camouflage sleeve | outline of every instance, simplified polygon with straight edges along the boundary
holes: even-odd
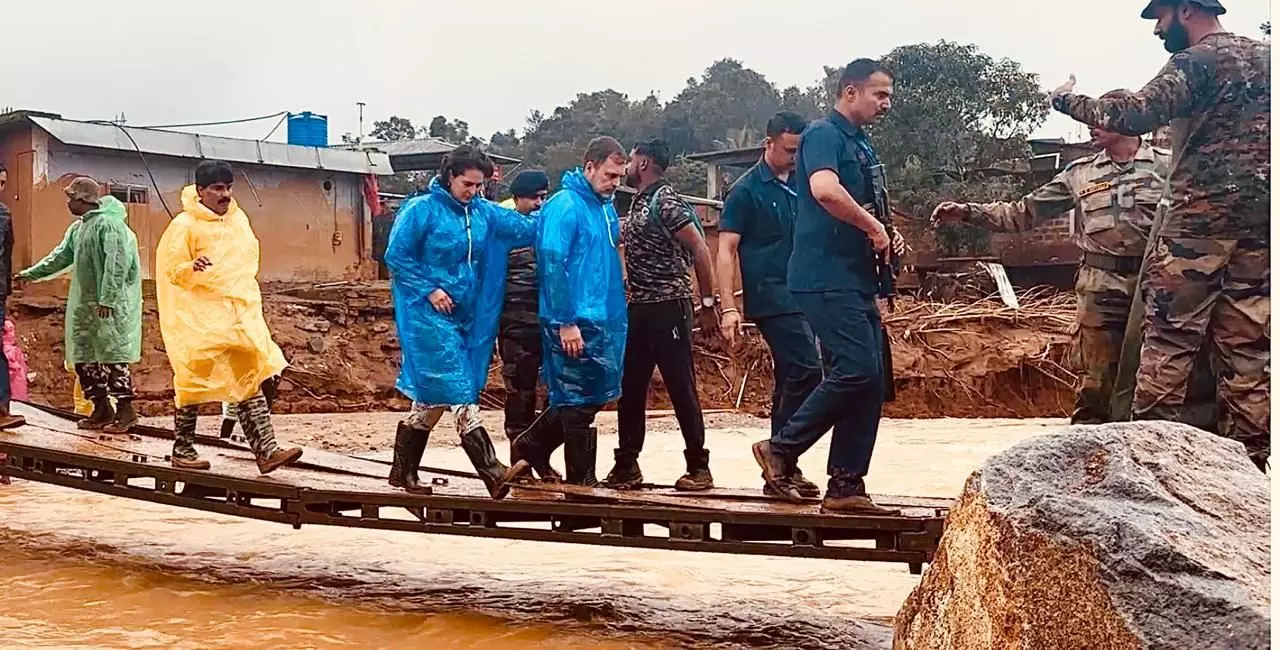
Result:
[[[1206,68],[1198,60],[1198,53],[1183,51],[1172,57],[1160,73],[1140,90],[1122,97],[1099,99],[1068,93],[1053,98],[1053,108],[1082,123],[1125,135],[1138,136],[1154,131],[1174,118],[1187,115],[1206,77]]]
[[[968,204],[969,212],[968,222],[999,232],[1024,232],[1032,229],[1044,222],[1068,212],[1074,208],[1076,203],[1075,193],[1064,170],[1046,184],[1014,202],[972,203]]]

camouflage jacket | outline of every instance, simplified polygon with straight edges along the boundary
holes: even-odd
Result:
[[[1192,238],[1256,238],[1269,241],[1270,186],[1270,44],[1227,33],[1218,33],[1173,56],[1163,70],[1141,90],[1123,98],[1095,99],[1071,93],[1054,98],[1054,108],[1083,123],[1132,136],[1151,132],[1168,122],[1172,124],[1173,166],[1168,183],[1170,208],[1162,236]]]
[[[1073,161],[1048,183],[1015,202],[969,204],[969,221],[998,231],[1025,232],[1050,219],[1075,211],[1073,229],[1077,243],[1083,252],[1124,257],[1142,257],[1169,171],[1170,154],[1143,142],[1130,163],[1118,164],[1105,151]]]
[[[536,325],[538,321],[537,265],[533,247],[526,247],[511,250],[509,254],[506,289],[501,320],[503,324],[525,324]],[[515,211],[514,200],[508,199],[499,205]]]

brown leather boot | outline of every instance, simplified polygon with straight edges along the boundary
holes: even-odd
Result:
[[[873,516],[894,516],[900,514],[900,510],[875,505],[867,494],[863,478],[835,469],[828,483],[827,492],[822,502],[821,511],[827,513]]]
[[[171,464],[174,468],[196,470],[208,470],[211,466],[210,462],[199,458],[185,459],[174,456],[171,459]]]
[[[898,509],[885,507],[877,505],[866,495],[832,496],[829,491],[822,501],[821,511],[825,513],[834,513],[856,515],[881,516],[896,516],[902,512]]]
[[[782,457],[774,452],[769,441],[765,440],[753,444],[752,449],[753,456],[762,470],[764,478],[773,495],[790,502],[800,504],[805,502],[804,498],[792,483],[789,476],[787,459]]]
[[[295,447],[293,448],[278,448],[268,456],[257,460],[257,464],[261,474],[266,475],[284,466],[292,464],[296,462],[302,457],[303,450]]]

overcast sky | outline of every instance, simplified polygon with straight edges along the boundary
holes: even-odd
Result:
[[[717,58],[734,57],[780,86],[809,85],[820,77],[822,66],[883,54],[898,45],[943,39],[976,44],[988,55],[1016,59],[1049,90],[1076,73],[1080,91],[1096,95],[1116,87],[1139,88],[1169,57],[1152,33],[1154,22],[1138,18],[1146,0],[887,0],[793,0],[787,3],[758,0],[658,0],[611,3],[585,0],[494,0],[468,3],[398,0],[225,0],[186,2],[179,0],[63,0],[59,2],[6,2],[0,11],[6,64],[0,70],[0,106],[51,111],[72,119],[111,119],[122,112],[133,125],[222,120],[286,111],[327,113],[331,143],[358,127],[356,102],[365,101],[365,131],[374,120],[396,113],[424,126],[437,113],[469,121],[473,135],[521,127],[532,108],[548,112],[579,93],[611,87],[638,99],[653,91],[666,101]],[[1267,0],[1223,0],[1229,11],[1222,19],[1227,29],[1260,39],[1259,25],[1271,15]],[[196,130],[235,137],[263,138],[275,121]],[[1083,135],[1069,119],[1054,115],[1036,135],[1046,137]],[[283,126],[272,139],[283,140]]]

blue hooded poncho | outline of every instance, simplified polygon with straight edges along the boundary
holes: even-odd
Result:
[[[396,388],[416,402],[433,406],[475,404],[485,383],[498,326],[504,292],[507,255],[511,249],[531,245],[536,233],[536,221],[479,197],[464,205],[434,179],[427,193],[409,200],[397,215],[390,234],[385,260],[390,271],[396,323],[402,351],[402,365]],[[455,304],[452,314],[438,313],[427,298],[435,289],[445,290]]]
[[[550,405],[558,406],[603,405],[619,397],[627,327],[627,314],[622,267],[618,249],[620,233],[619,222],[611,197],[602,197],[595,192],[581,169],[564,173],[560,189],[541,209],[541,225],[536,248],[539,286],[539,319],[542,326],[544,351],[543,376],[549,390]],[[560,326],[567,323],[578,324],[584,340],[584,352],[577,360],[566,356],[560,341]]]

